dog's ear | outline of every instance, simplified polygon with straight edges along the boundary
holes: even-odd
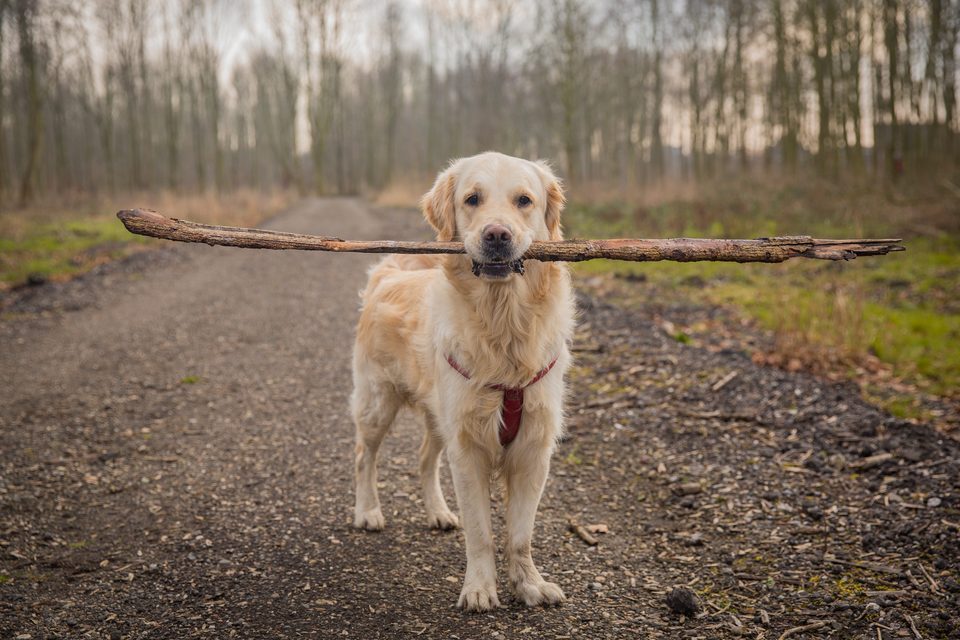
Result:
[[[566,200],[561,180],[555,174],[547,161],[540,160],[535,163],[543,181],[547,197],[545,218],[546,224],[551,240],[562,240],[563,236],[560,221],[561,213],[565,205]]]
[[[432,188],[421,200],[421,206],[424,216],[429,223],[437,231],[437,241],[452,241],[456,233],[455,205],[454,201],[456,177],[456,165],[454,164],[440,174]]]

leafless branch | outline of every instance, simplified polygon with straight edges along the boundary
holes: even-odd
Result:
[[[849,260],[861,256],[881,255],[904,250],[900,239],[815,239],[805,235],[754,239],[702,239],[696,238],[650,239],[573,240],[550,242],[534,242],[524,255],[524,259],[576,262],[601,258],[642,262],[666,260],[684,262],[701,261],[754,262],[778,263],[796,257],[835,260]],[[151,210],[135,209],[119,211],[117,215],[130,232],[141,235],[184,242],[204,243],[209,245],[280,250],[308,250],[363,253],[460,254],[465,252],[462,242],[415,242],[386,240],[368,241],[353,241],[337,238],[255,229],[206,225],[167,217]]]

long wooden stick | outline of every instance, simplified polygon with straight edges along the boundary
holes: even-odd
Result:
[[[535,241],[522,257],[543,261],[582,261],[600,258],[633,261],[713,261],[778,263],[796,257],[833,260],[849,260],[861,256],[881,255],[904,250],[900,239],[814,239],[807,235],[752,239],[694,239],[690,238],[656,239],[573,240],[550,242]],[[285,249],[369,253],[443,254],[465,254],[462,242],[413,242],[382,240],[372,241],[351,241],[338,238],[245,228],[207,225],[166,217],[152,210],[134,209],[121,211],[116,214],[130,232],[141,235],[184,242],[191,242],[234,247],[281,250]]]

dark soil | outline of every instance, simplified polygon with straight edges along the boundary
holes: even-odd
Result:
[[[455,608],[464,562],[462,535],[426,529],[416,476],[417,426],[406,416],[394,429],[382,452],[381,480],[387,529],[374,535],[351,528],[353,434],[346,408],[353,323],[369,257],[259,252],[186,246],[141,254],[75,281],[7,295],[0,340],[0,637],[23,638],[396,638],[778,638],[789,628],[811,626],[789,638],[960,638],[960,445],[933,429],[896,420],[863,401],[855,386],[753,364],[747,352],[764,339],[715,309],[677,300],[646,282],[579,281],[581,316],[568,410],[569,437],[560,445],[538,520],[534,557],[569,598],[559,609],[528,609],[511,598],[501,579],[501,609],[489,614],[463,614]],[[424,237],[425,230],[411,213],[375,211],[355,200],[309,201],[272,222],[273,228],[356,237]],[[690,618],[671,611],[666,595],[680,585],[694,590],[701,612]],[[595,527],[596,547],[571,532],[570,520]],[[712,327],[689,335],[676,327]]]

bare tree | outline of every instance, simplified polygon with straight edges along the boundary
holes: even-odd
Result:
[[[6,103],[6,74],[4,52],[6,20],[9,9],[9,0],[0,0],[0,206],[2,206],[7,188],[7,155],[5,129],[7,108]]]
[[[25,206],[33,200],[42,147],[43,127],[43,96],[41,86],[41,76],[43,72],[35,40],[36,30],[37,3],[33,0],[16,0],[15,15],[18,29],[20,64],[24,78],[27,101],[26,112],[27,144],[26,159],[21,179],[20,194],[20,205]]]

